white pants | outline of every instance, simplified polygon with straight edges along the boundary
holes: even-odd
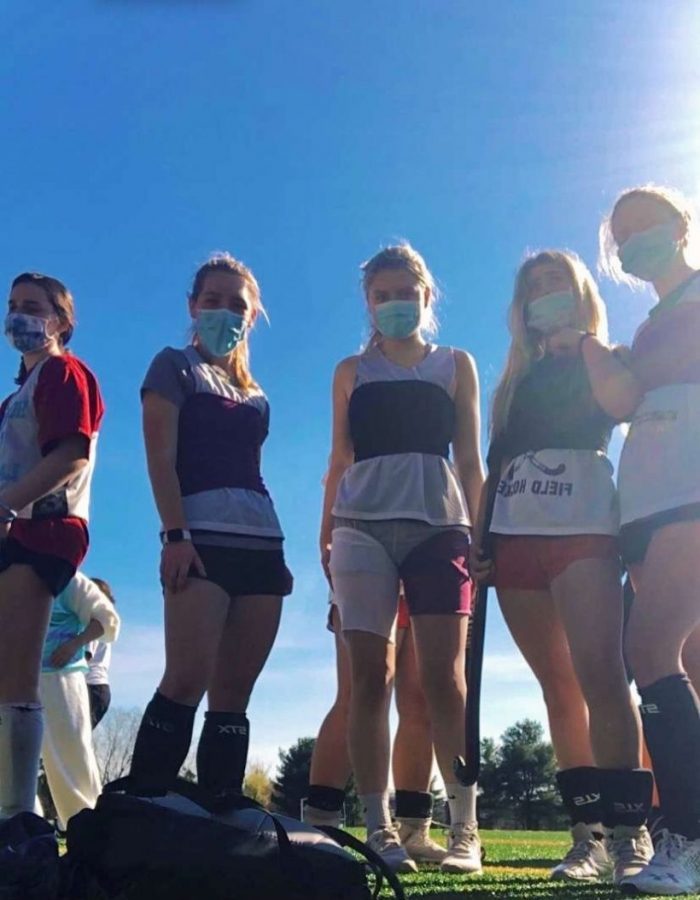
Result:
[[[101,783],[93,746],[89,699],[83,671],[62,672],[42,672],[40,683],[40,698],[44,708],[44,732],[41,753],[49,787],[58,815],[60,829],[65,829],[68,819],[84,808],[93,808],[101,791]]]

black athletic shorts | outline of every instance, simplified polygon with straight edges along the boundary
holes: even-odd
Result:
[[[231,597],[250,595],[286,596],[292,592],[293,578],[286,565],[282,549],[249,549],[225,547],[195,543],[195,548],[206,570],[206,579],[218,585]],[[203,578],[192,566],[188,574],[192,578]]]
[[[693,503],[657,513],[643,519],[637,520],[621,527],[619,538],[620,553],[626,565],[630,565],[643,562],[649,547],[654,532],[667,525],[679,522],[692,521],[700,518],[700,503]]]
[[[0,545],[0,572],[7,570],[13,565],[28,565],[49,589],[53,597],[57,596],[64,590],[75,574],[76,568],[68,561],[57,556],[37,552],[26,547],[12,537],[8,537]]]
[[[87,684],[89,699],[92,729],[94,730],[105,715],[108,710],[111,703],[111,690],[109,684]]]

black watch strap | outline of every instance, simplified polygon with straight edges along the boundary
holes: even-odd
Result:
[[[163,544],[178,543],[185,541],[192,541],[192,536],[190,531],[186,529],[171,529],[166,531],[161,532],[161,539]]]

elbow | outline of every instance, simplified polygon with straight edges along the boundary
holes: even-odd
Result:
[[[624,396],[611,397],[607,398],[605,403],[600,404],[604,411],[619,424],[630,421],[640,401],[641,397],[637,396],[624,395]]]
[[[153,454],[149,453],[147,457],[147,469],[151,482],[154,483],[165,473],[176,474],[176,463],[174,457],[169,454]]]
[[[89,459],[86,457],[81,457],[73,460],[71,466],[71,476],[77,476],[87,467],[89,463]]]
[[[636,386],[626,385],[610,385],[607,390],[602,390],[595,396],[599,407],[610,417],[619,423],[629,421],[637,408],[643,396],[643,391]]]
[[[335,479],[340,479],[345,471],[349,468],[352,463],[352,459],[345,457],[337,457],[332,460],[328,469],[328,480]]]
[[[611,418],[619,425],[620,425],[630,422],[633,416],[635,408],[629,405],[621,404],[617,405],[610,405],[606,411]]]
[[[86,468],[89,464],[89,459],[85,456],[75,456],[67,458],[62,464],[59,464],[59,472],[65,482],[71,481],[79,476]]]
[[[111,643],[117,640],[119,633],[119,622],[115,622],[113,623],[105,624],[103,628],[103,633],[99,639],[105,643]]]

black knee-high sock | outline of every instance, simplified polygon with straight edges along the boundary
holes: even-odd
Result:
[[[406,818],[427,819],[432,816],[433,802],[433,797],[430,792],[412,791],[401,790],[397,789],[395,792],[395,814],[396,818]]]
[[[131,776],[137,785],[166,791],[175,780],[188,752],[191,741],[196,707],[189,706],[172,701],[157,691],[146,708],[137,736],[131,763]]]
[[[559,789],[565,808],[570,817],[572,826],[580,823],[591,824],[602,823],[603,813],[600,778],[600,770],[595,767],[575,767],[559,771],[556,776]]]
[[[700,769],[697,764],[700,759],[700,705],[697,695],[685,673],[665,677],[640,690],[642,719],[645,737],[651,758],[665,820],[666,827],[691,839],[700,838]]]
[[[241,792],[244,778],[249,746],[249,722],[245,713],[225,712],[210,712],[205,713],[205,720],[197,749],[197,765],[198,781],[201,786],[214,793],[229,791]]]
[[[651,805],[653,788],[653,777],[651,771],[644,769],[600,769],[600,780],[603,810],[603,824],[610,829],[618,825],[640,827],[646,822]]]

